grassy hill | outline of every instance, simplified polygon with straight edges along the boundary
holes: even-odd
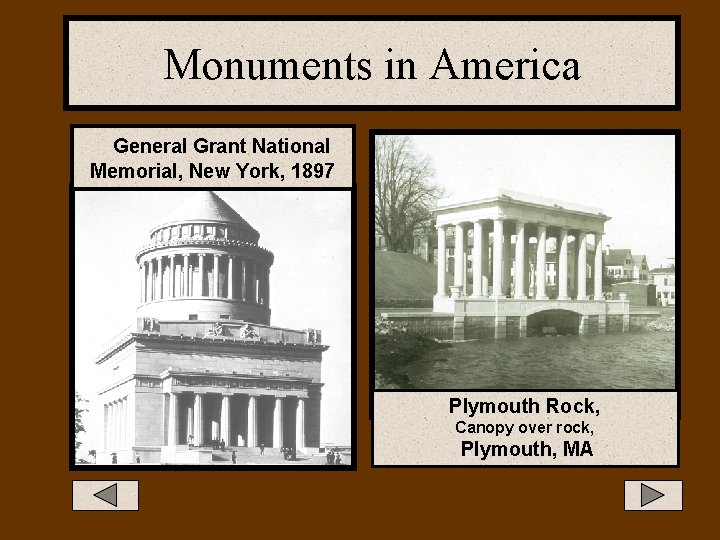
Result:
[[[375,251],[375,298],[415,299],[432,299],[436,292],[437,282],[437,271],[435,266],[411,254],[399,253],[388,251]],[[446,283],[452,283],[452,276],[447,274]]]

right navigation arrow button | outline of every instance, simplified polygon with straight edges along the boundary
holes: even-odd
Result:
[[[665,496],[665,494],[661,492],[650,487],[643,483],[641,483],[641,508],[652,502],[660,498]]]

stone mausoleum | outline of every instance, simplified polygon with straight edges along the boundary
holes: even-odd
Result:
[[[307,452],[320,447],[321,354],[329,347],[322,344],[320,329],[293,330],[270,325],[270,269],[274,261],[273,253],[260,246],[260,234],[214,192],[197,192],[175,214],[150,231],[150,242],[138,250],[138,305],[135,324],[120,335],[96,360],[104,433],[97,463],[111,463],[114,452],[118,463],[174,463],[193,464],[210,463],[213,457],[212,440],[218,440],[242,453],[254,447],[291,448]]]

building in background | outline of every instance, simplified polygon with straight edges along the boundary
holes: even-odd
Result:
[[[633,271],[634,266],[633,257],[630,249],[611,249],[606,246],[604,257],[604,261],[605,273],[617,282],[632,281]]]
[[[652,281],[656,288],[657,304],[664,306],[674,306],[676,303],[676,293],[675,264],[669,266],[656,268],[649,272],[652,277]]]
[[[610,277],[616,283],[624,282],[645,283],[649,283],[649,269],[646,257],[645,255],[633,255],[631,249],[612,249],[606,247],[604,258],[604,263],[606,276]]]
[[[646,256],[644,255],[633,255],[633,281],[637,283],[642,283],[644,284],[649,282],[649,269]]]

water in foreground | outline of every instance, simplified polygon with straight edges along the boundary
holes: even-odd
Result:
[[[430,351],[405,365],[404,371],[407,376],[405,388],[451,389],[455,388],[480,389],[574,389],[673,389],[675,384],[675,332],[640,332],[572,336],[459,342],[447,348]]]

